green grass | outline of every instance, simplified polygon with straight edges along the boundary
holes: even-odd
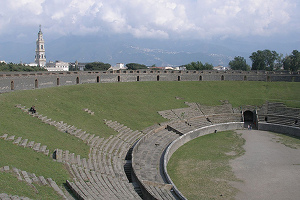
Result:
[[[78,128],[101,137],[107,137],[116,133],[104,124],[103,119],[114,120],[124,124],[134,130],[141,130],[156,123],[166,121],[156,111],[186,107],[185,102],[196,102],[208,105],[217,105],[221,104],[220,100],[228,100],[235,107],[248,104],[255,105],[262,105],[266,100],[273,101],[280,101],[289,106],[300,108],[300,83],[274,82],[236,82],[232,81],[204,82],[147,82],[84,84],[73,86],[56,87],[52,88],[31,90],[0,94],[0,136],[5,133],[35,141],[47,146],[51,153],[57,148],[69,151],[87,158],[89,151],[89,147],[76,137],[58,131],[52,126],[43,123],[39,120],[28,115],[15,107],[16,103],[28,107],[35,105],[39,113],[56,121],[63,121]],[[14,166],[26,171],[55,179],[61,185],[69,175],[61,164],[54,162],[50,159],[31,150],[18,147],[7,141],[1,141],[0,155],[0,167],[5,165]],[[82,110],[87,108],[95,112],[93,116]],[[45,171],[40,171],[43,166],[47,166]],[[56,170],[59,170],[60,179],[56,174]],[[39,156],[44,157],[37,162]],[[20,159],[26,164],[21,165]],[[27,152],[22,155],[20,151]],[[175,97],[181,97],[178,101]]]
[[[22,196],[27,197],[33,199],[48,199],[50,200],[61,199],[54,191],[51,187],[47,186],[42,186],[35,184],[33,184],[35,188],[34,188],[29,185],[24,181],[18,181],[16,177],[10,172],[11,173],[5,172],[0,172],[0,193],[4,193],[13,195],[17,195],[20,197]]]
[[[229,181],[238,181],[234,175],[229,164],[229,160],[240,156],[244,153],[244,149],[242,147],[245,141],[233,131],[227,131],[223,132],[219,132],[215,134],[211,134],[197,138],[180,147],[172,156],[168,164],[168,172],[176,186],[183,194],[183,195],[189,199],[234,199],[237,189],[233,188],[229,183]]]
[[[293,149],[299,149],[300,147],[300,137],[287,135],[277,133],[269,132],[273,134],[274,134],[273,140],[286,146]]]
[[[66,179],[70,178],[66,171],[65,166],[60,163],[52,161],[52,158],[41,153],[38,153],[29,148],[24,148],[13,144],[9,141],[0,140],[1,152],[0,150],[1,163],[1,167],[6,165],[17,168],[30,173],[34,173],[38,176],[43,176],[46,178],[51,178],[56,181],[57,184],[62,185],[66,180]]]

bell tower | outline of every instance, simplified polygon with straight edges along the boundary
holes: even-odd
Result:
[[[43,34],[41,30],[41,24],[39,27],[38,38],[36,42],[36,48],[35,53],[36,51],[35,58],[35,63],[39,65],[41,67],[45,67],[46,65],[46,61],[45,48],[44,43]]]

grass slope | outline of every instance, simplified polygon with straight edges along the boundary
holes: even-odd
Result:
[[[176,186],[183,194],[186,197],[191,200],[194,199],[234,199],[237,189],[233,188],[229,183],[229,181],[238,181],[234,175],[229,164],[229,160],[241,156],[244,152],[242,146],[245,142],[243,138],[242,138],[233,131],[227,131],[223,132],[219,132],[215,134],[211,134],[197,138],[180,147],[172,156],[168,164],[168,172]]]
[[[193,102],[197,102],[208,105],[216,105],[220,104],[220,100],[228,100],[236,107],[247,104],[258,105],[263,104],[266,100],[281,101],[289,106],[300,107],[300,96],[299,83],[273,82],[235,82],[225,81],[223,82],[143,82],[121,83],[93,84],[88,84],[22,91],[0,94],[0,135],[7,134],[25,138],[39,142],[43,145],[47,145],[51,152],[56,148],[70,151],[83,157],[87,157],[89,152],[88,146],[76,138],[65,133],[61,133],[51,126],[43,123],[37,119],[32,117],[15,107],[16,103],[28,107],[35,105],[39,113],[56,121],[62,121],[93,134],[103,137],[107,137],[112,134],[117,134],[113,130],[109,128],[103,123],[103,119],[117,120],[134,130],[141,130],[156,123],[166,121],[156,111],[186,107],[184,101]],[[32,173],[38,173],[40,169],[47,165],[51,169],[52,167],[52,172],[41,172],[39,175],[52,178],[60,185],[69,175],[62,165],[52,162],[50,158],[33,151],[22,149],[28,153],[20,155],[18,149],[20,148],[7,141],[1,141],[0,155],[6,155],[0,157],[0,166],[7,165],[13,166]],[[22,166],[18,160],[26,160],[26,163],[37,163],[34,165]],[[83,111],[84,107],[96,112],[93,116]],[[56,176],[56,169],[61,170],[60,178]],[[37,156],[45,157],[44,159],[40,158],[39,162],[36,161]],[[177,99],[174,97],[181,97],[182,99]],[[56,166],[60,165],[59,169]]]

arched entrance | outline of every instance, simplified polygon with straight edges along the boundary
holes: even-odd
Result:
[[[78,76],[76,79],[76,84],[79,84],[80,82],[80,80]]]
[[[256,127],[254,113],[252,111],[248,110],[243,112],[244,126],[245,128],[249,128],[249,124],[252,128],[255,128]]]
[[[39,80],[35,79],[35,88],[38,88],[38,81]]]
[[[11,81],[11,90],[14,90],[14,81]]]

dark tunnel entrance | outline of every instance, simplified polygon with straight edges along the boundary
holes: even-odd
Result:
[[[252,128],[256,128],[256,125],[254,117],[254,113],[252,111],[248,110],[243,112],[244,123],[244,127],[249,129],[250,127]]]

